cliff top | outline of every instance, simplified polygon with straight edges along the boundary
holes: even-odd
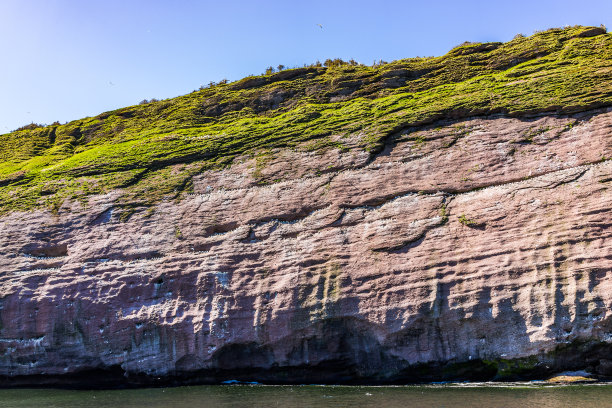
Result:
[[[284,70],[266,75],[248,77],[232,83],[217,84],[186,95],[106,112],[94,117],[41,127],[31,126],[0,136],[0,212],[41,208],[59,209],[66,199],[85,201],[88,196],[118,189],[122,190],[121,203],[126,206],[147,205],[165,198],[176,198],[189,191],[192,177],[202,171],[230,166],[239,157],[256,157],[258,165],[265,166],[266,158],[283,148],[307,152],[318,152],[330,149],[378,152],[390,135],[442,119],[458,119],[479,115],[502,114],[513,116],[527,116],[539,113],[568,113],[612,105],[612,36],[602,28],[577,26],[540,32],[528,37],[518,36],[506,43],[465,43],[438,57],[404,59],[375,66],[336,62],[327,67],[316,66]],[[261,179],[262,184],[279,181]]]

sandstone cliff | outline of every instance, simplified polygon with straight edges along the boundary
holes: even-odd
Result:
[[[585,369],[602,378],[612,377],[612,158],[612,62],[609,35],[597,29],[583,27],[536,34],[524,58],[496,67],[502,74],[473,72],[471,78],[448,79],[440,68],[430,76],[440,101],[427,99],[427,112],[401,105],[399,98],[416,98],[433,91],[405,89],[426,74],[382,68],[375,80],[355,79],[345,66],[343,81],[359,81],[346,92],[327,96],[325,111],[313,113],[312,106],[289,101],[302,91],[316,96],[324,92],[311,84],[301,89],[287,70],[284,87],[230,109],[219,99],[198,108],[202,118],[226,117],[258,135],[255,123],[234,116],[237,108],[256,119],[265,105],[263,120],[306,110],[273,131],[283,136],[261,145],[259,136],[240,140],[240,150],[225,139],[213,147],[197,144],[215,137],[207,133],[182,134],[176,123],[161,132],[154,147],[172,145],[172,150],[145,157],[138,146],[152,147],[146,123],[133,131],[148,138],[135,141],[124,134],[128,126],[104,127],[114,116],[132,120],[140,114],[108,113],[94,119],[103,124],[94,129],[82,122],[0,136],[27,146],[11,157],[5,152],[0,195],[4,207],[0,221],[0,371],[4,384],[119,384],[215,382],[231,379],[273,382],[396,382],[465,379],[499,379],[536,378],[567,369]],[[461,99],[468,88],[484,84],[486,75],[511,77],[474,108]],[[317,135],[302,125],[329,126],[321,121],[334,115],[352,117],[354,109],[369,110],[355,129],[353,121]],[[473,65],[500,48],[509,54],[511,43],[460,47],[448,55],[470,56]],[[592,44],[599,63],[572,67],[586,47]],[[120,163],[114,149],[127,143],[139,162]],[[532,93],[500,102],[504,91],[522,85]],[[553,84],[558,101],[536,86],[540,79]],[[272,81],[269,76],[249,80],[256,90]],[[299,75],[328,75],[324,68],[308,68]],[[389,108],[378,116],[370,100]],[[243,92],[244,81],[224,86]],[[542,105],[516,107],[532,98]],[[543,44],[553,43],[548,55]]]

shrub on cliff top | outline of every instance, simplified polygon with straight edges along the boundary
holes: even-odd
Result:
[[[44,127],[45,125],[32,122],[32,123],[22,126],[14,130],[14,132],[26,130],[31,130]]]

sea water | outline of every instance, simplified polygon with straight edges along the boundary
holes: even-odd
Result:
[[[538,384],[475,384],[471,383],[415,386],[278,386],[244,385],[200,386],[165,388],[112,390],[8,389],[0,390],[0,407],[23,408],[27,407],[46,408],[96,407],[125,408],[144,407],[148,408],[241,407],[365,407],[383,408],[390,407],[482,408],[486,407],[521,408],[612,408],[612,384],[550,386]]]

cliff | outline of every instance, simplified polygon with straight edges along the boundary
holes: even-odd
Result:
[[[586,370],[603,379],[612,377],[612,102],[612,36],[600,28],[574,27],[546,31],[505,43],[463,44],[441,57],[403,60],[374,67],[347,65],[299,68],[214,86],[178,98],[125,108],[66,124],[20,130],[0,137],[0,372],[4,385],[60,384],[97,385],[217,382],[231,379],[280,383],[322,382],[383,383],[461,379],[496,380],[539,378],[564,370]]]

